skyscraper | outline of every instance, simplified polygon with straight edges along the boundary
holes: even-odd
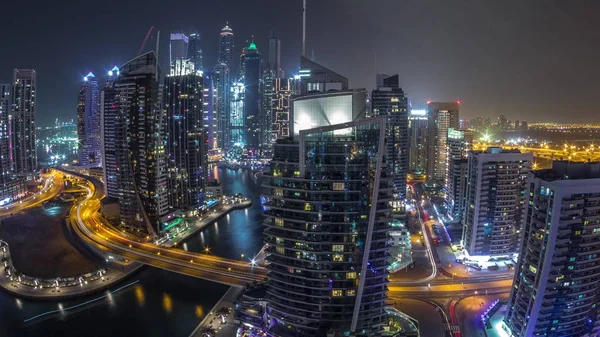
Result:
[[[244,103],[246,128],[245,135],[245,144],[249,152],[256,154],[260,144],[262,131],[260,127],[264,124],[263,119],[266,117],[261,114],[262,67],[262,57],[258,50],[253,40],[248,47],[243,60],[244,76],[243,82],[245,87],[245,99]]]
[[[278,37],[276,37],[274,29],[272,30],[269,38],[268,45],[269,49],[268,50],[268,62],[266,68],[274,72],[275,77],[279,78],[282,77],[281,64],[281,42]]]
[[[216,89],[214,85],[213,76],[214,76],[212,71],[203,74],[203,98],[202,102],[203,106],[203,111],[204,129],[207,136],[209,149],[215,149],[220,148],[218,142],[217,136],[218,126],[218,121],[216,117],[216,106],[215,102],[216,98]]]
[[[203,79],[200,73],[192,70],[175,75],[166,76],[164,86],[164,97],[163,101],[165,110],[166,126],[165,148],[167,156],[168,180],[169,206],[176,209],[191,210],[200,208],[203,204],[205,187],[207,180],[207,141],[203,126],[203,107],[202,103],[203,87]]]
[[[522,244],[504,322],[506,331],[514,337],[539,336],[555,337],[570,336],[596,336],[599,328],[597,305],[598,301],[600,270],[598,263],[600,247],[600,222],[597,215],[600,204],[600,163],[578,163],[562,161],[553,163],[552,169],[535,171],[529,174],[525,205],[526,213],[524,224]]]
[[[119,112],[123,117],[120,124],[116,125],[121,132],[117,134],[117,164],[118,168],[117,185],[119,189],[119,203],[122,226],[136,231],[147,232],[154,236],[159,227],[161,217],[168,213],[167,176],[164,143],[164,118],[160,103],[162,93],[159,87],[160,70],[154,50],[134,58],[120,68],[120,73],[114,85],[116,92]]]
[[[459,104],[454,102],[428,102],[428,129],[429,133],[428,140],[428,174],[431,179],[442,182],[445,178],[447,143],[448,128],[459,129]]]
[[[428,148],[428,123],[427,110],[420,110],[412,109],[408,118],[409,122],[409,145],[410,149],[409,160],[409,172],[416,174],[427,174]]]
[[[11,140],[11,121],[12,123],[11,106],[12,97],[11,95],[12,87],[10,83],[0,83],[0,184],[5,184],[10,178],[12,170],[11,161],[12,163],[11,149],[12,145]]]
[[[448,128],[448,134],[447,147],[448,149],[445,185],[446,189],[446,200],[448,213],[453,220],[460,221],[465,210],[466,196],[466,181],[468,165],[467,154],[472,148],[473,138],[473,132],[465,130],[457,130],[453,128]]]
[[[463,225],[462,242],[468,254],[472,256],[495,255],[508,255],[517,252],[524,214],[525,191],[527,187],[527,177],[533,158],[533,153],[522,153],[518,150],[504,150],[492,147],[484,151],[468,151],[468,164],[465,212],[462,221]]]
[[[271,172],[266,174],[269,184],[269,200],[265,205],[265,241],[269,244],[267,257],[270,281],[267,286],[266,298],[270,321],[264,327],[276,336],[323,336],[335,331],[341,335],[353,332],[371,335],[382,329],[386,315],[385,308],[386,294],[389,223],[392,219],[388,201],[392,198],[393,188],[392,176],[385,159],[386,117],[376,117],[361,121],[327,126],[301,131],[296,141],[280,141],[275,144]]]
[[[90,72],[83,78],[83,82],[79,91],[77,110],[77,119],[79,146],[79,164],[84,166],[91,165],[101,165],[102,161],[101,156],[100,115],[100,96],[98,82],[94,74]]]
[[[194,65],[194,69],[199,71],[203,71],[203,53],[201,45],[201,38],[199,33],[195,32],[189,35],[189,42],[188,46],[187,57]]]
[[[218,60],[217,64],[222,64],[229,68],[233,67],[232,60],[232,55],[234,47],[234,37],[232,29],[228,26],[227,22],[226,25],[222,29],[220,33],[220,42]]]
[[[230,108],[230,71],[229,67],[220,63],[213,68],[212,78],[213,90],[217,93],[214,97],[214,117],[217,127],[213,134],[216,139],[216,147],[227,150],[231,144],[230,134],[229,130]]]
[[[13,168],[14,172],[18,174],[29,174],[34,172],[37,168],[38,163],[35,143],[36,135],[36,128],[35,124],[37,107],[36,102],[36,72],[32,69],[15,69],[13,72],[12,117],[12,148]]]
[[[299,75],[300,79],[300,94],[305,95],[312,92],[320,92],[324,93],[330,90],[348,90],[348,79],[341,75],[303,56],[301,56]]]
[[[273,123],[271,128],[272,134],[272,144],[278,139],[286,138],[291,136],[290,129],[291,128],[290,121],[291,96],[292,94],[292,83],[293,79],[285,78],[275,78],[274,95],[272,102],[272,115]]]
[[[102,157],[102,165],[104,173],[104,182],[105,192],[108,197],[119,201],[121,191],[119,186],[120,164],[124,162],[126,158],[121,158],[126,154],[124,148],[126,139],[123,135],[127,134],[126,121],[126,117],[122,112],[120,98],[117,91],[114,87],[115,82],[120,74],[119,68],[115,66],[109,71],[103,88],[100,94],[100,128]]]
[[[373,90],[371,94],[371,100],[372,116],[386,116],[388,125],[387,130],[387,164],[390,168],[394,178],[395,194],[396,198],[402,205],[406,195],[406,180],[409,162],[408,100],[403,90],[399,86],[399,78],[398,74],[391,76],[380,74],[377,79],[377,89]]]
[[[260,135],[259,144],[261,149],[261,153],[264,157],[271,150],[272,146],[273,109],[274,99],[275,99],[276,71],[271,69],[265,68],[263,72],[261,80],[262,83],[261,88],[261,106],[259,119],[260,123]]]
[[[176,60],[181,60],[188,59],[188,48],[189,38],[185,33],[181,32],[175,32],[170,34],[169,54],[170,58],[169,63],[170,68],[174,67]]]
[[[229,143],[227,146],[228,149],[234,149],[238,152],[241,153],[246,143],[246,121],[244,103],[245,105],[245,87],[243,83],[239,82],[235,82],[231,84],[230,93],[230,104],[228,126],[227,130]]]

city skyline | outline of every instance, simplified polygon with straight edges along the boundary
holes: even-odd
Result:
[[[600,27],[589,14],[597,4],[590,2],[547,6],[541,1],[532,1],[525,4],[515,1],[510,5],[469,2],[452,5],[439,1],[397,3],[389,1],[377,1],[373,7],[360,2],[329,1],[322,3],[308,1],[307,20],[307,57],[314,53],[316,61],[349,77],[351,88],[373,89],[375,72],[399,73],[401,86],[406,90],[414,106],[422,109],[427,100],[442,101],[462,100],[461,112],[466,119],[486,114],[492,116],[504,114],[512,121],[525,114],[527,121],[584,121],[586,117],[571,113],[568,118],[564,111],[590,111],[589,103],[594,99],[594,79],[599,74],[593,63],[600,51],[592,46]],[[187,4],[184,11],[162,15],[165,4],[140,8],[143,19],[129,18],[107,28],[102,24],[111,18],[113,11],[101,11],[85,18],[86,26],[82,28],[78,13],[85,12],[78,3],[67,6],[57,4],[42,16],[35,9],[46,7],[32,4],[33,12],[12,11],[9,3],[6,12],[14,12],[17,21],[31,15],[40,19],[20,32],[19,37],[8,35],[4,43],[11,52],[0,55],[0,81],[10,81],[12,68],[34,68],[38,73],[40,125],[50,124],[55,118],[70,119],[76,112],[74,93],[81,78],[90,71],[100,75],[114,65],[122,65],[136,53],[150,25],[161,30],[161,67],[168,69],[168,37],[170,32],[182,29],[199,31],[206,69],[217,63],[219,29],[228,21],[238,36],[233,56],[237,55],[251,35],[255,36],[257,45],[267,47],[271,29],[275,30],[281,42],[282,67],[287,73],[298,68],[301,51],[301,1],[281,3],[269,1],[262,6],[236,1],[218,3]],[[30,47],[22,48],[23,42],[36,39],[38,47],[49,51],[46,58],[36,58]],[[362,19],[360,25],[350,25],[358,16],[381,18],[377,23]],[[56,25],[46,21],[50,17],[66,18],[63,24]],[[393,14],[403,12],[403,20],[392,20]],[[58,78],[65,79],[64,85],[56,86],[52,84]],[[330,22],[328,29],[323,29],[317,22]],[[155,46],[155,41],[152,37],[145,47]],[[0,26],[6,30],[10,22],[4,21]],[[572,88],[567,83],[578,83],[578,89]],[[214,13],[203,17],[194,13]],[[330,46],[332,40],[336,41],[336,49]],[[578,62],[569,61],[574,54]],[[134,2],[120,6],[136,6]],[[546,80],[550,72],[554,80]],[[103,29],[88,28],[102,25]]]

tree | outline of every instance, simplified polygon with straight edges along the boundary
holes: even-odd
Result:
[[[220,308],[216,310],[216,315],[220,317],[221,318],[222,324],[224,324],[226,319],[230,312],[229,308],[225,307],[220,307]]]
[[[200,335],[203,337],[214,337],[216,334],[216,330],[214,329],[210,326],[205,326],[200,329]]]

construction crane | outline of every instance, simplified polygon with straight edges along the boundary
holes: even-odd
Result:
[[[137,56],[141,55],[142,51],[143,51],[144,47],[148,40],[154,28],[154,26],[151,26],[147,33],[143,42],[141,45],[137,54]]]

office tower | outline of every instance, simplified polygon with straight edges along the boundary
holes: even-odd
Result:
[[[503,150],[499,148],[491,147],[484,151],[468,151],[467,189],[466,194],[465,214],[462,220],[463,225],[462,242],[469,255],[473,256],[502,255],[506,256],[517,252],[524,213],[525,192],[527,185],[527,175],[530,169],[533,158],[533,153],[522,153],[518,150]]]
[[[239,67],[240,71],[239,72],[240,76],[239,80],[242,82],[244,81],[245,71],[245,58],[247,51],[248,47],[243,47],[240,53],[240,62]]]
[[[273,116],[274,98],[275,100],[276,71],[267,68],[263,70],[261,82],[262,82],[261,89],[261,105],[259,121],[260,123],[260,135],[259,143],[261,150],[261,156],[271,157],[267,154],[272,148],[272,136]]]
[[[507,131],[509,122],[508,121],[504,115],[500,115],[498,118],[498,129],[501,131]]]
[[[165,161],[163,112],[160,108],[162,91],[159,86],[160,70],[154,50],[134,58],[120,68],[120,74],[114,85],[118,98],[119,106],[123,124],[117,126],[126,132],[117,133],[117,154],[119,198],[121,225],[132,230],[144,232],[154,235],[159,228],[160,220],[168,211],[167,174]]]
[[[273,122],[271,130],[272,134],[272,144],[278,139],[286,138],[291,136],[290,129],[291,128],[290,121],[290,107],[293,82],[292,84],[293,79],[285,78],[275,78],[274,95],[272,102],[272,116]]]
[[[100,124],[101,146],[102,153],[101,157],[104,174],[103,179],[106,196],[116,200],[120,200],[119,173],[120,175],[119,164],[124,162],[125,158],[118,156],[124,156],[125,152],[124,148],[126,139],[123,135],[127,134],[126,121],[126,116],[122,113],[121,108],[120,96],[114,86],[115,82],[120,74],[119,68],[115,66],[114,68],[108,71],[104,86],[100,94]]]
[[[300,87],[300,94],[303,95],[314,92],[319,92],[324,93],[330,90],[348,90],[348,79],[345,77],[301,55],[301,61],[299,73]]]
[[[520,121],[518,120],[516,120],[514,124],[514,131],[520,131]]]
[[[428,172],[429,178],[437,181],[441,181],[445,180],[446,156],[447,151],[446,146],[448,128],[453,128],[458,129],[459,125],[459,104],[454,102],[428,102],[428,129],[429,133],[428,140]]]
[[[416,174],[427,174],[428,146],[428,123],[427,110],[422,110],[412,109],[408,118],[409,124],[409,143],[410,147],[409,160],[409,172]]]
[[[189,38],[185,33],[181,32],[175,32],[170,34],[169,54],[170,58],[169,63],[170,69],[174,66],[176,60],[181,60],[188,59],[188,48]]]
[[[246,128],[245,135],[246,139],[245,144],[250,154],[253,150],[255,154],[258,149],[261,138],[261,129],[263,117],[261,113],[262,67],[262,58],[253,40],[248,47],[243,59],[244,77],[243,82],[245,86],[245,99],[244,103]]]
[[[523,121],[521,122],[521,126],[520,130],[523,131],[527,131],[528,129],[528,125],[527,121]]]
[[[385,306],[386,296],[389,223],[392,219],[388,201],[392,199],[393,187],[392,176],[385,159],[386,117],[377,117],[339,125],[332,125],[301,131],[295,141],[281,141],[275,144],[270,173],[266,173],[269,189],[269,200],[265,204],[265,240],[268,244],[267,265],[269,269],[266,300],[270,320],[266,327],[274,336],[324,336],[334,331],[342,335],[355,332],[370,336],[381,330],[386,319]]]
[[[394,178],[395,193],[394,194],[399,204],[393,206],[396,208],[403,208],[404,200],[406,197],[406,181],[409,162],[409,141],[408,118],[408,98],[399,86],[399,78],[398,74],[391,76],[380,74],[377,77],[377,89],[373,90],[371,94],[371,100],[372,116],[386,116],[387,120],[387,155],[386,159]]]
[[[215,111],[216,89],[214,86],[213,78],[213,72],[203,73],[203,97],[202,101],[203,109],[204,130],[205,130],[209,149],[215,149],[219,148],[218,144],[217,135],[218,125]]]
[[[164,104],[166,123],[165,149],[167,158],[169,206],[175,209],[186,210],[199,209],[203,204],[208,172],[207,165],[207,141],[203,126],[203,107],[202,103],[203,87],[203,78],[200,71],[188,70],[175,75],[167,76],[164,81]]]
[[[201,46],[201,38],[199,33],[195,32],[189,35],[189,42],[188,46],[187,57],[194,65],[194,69],[199,71],[203,71],[203,52]]]
[[[35,143],[36,135],[36,128],[35,124],[37,107],[36,102],[36,72],[32,69],[16,69],[13,71],[12,118],[12,145],[13,171],[17,174],[29,174],[34,172],[37,168],[38,163]]]
[[[274,29],[272,30],[269,38],[268,45],[269,46],[268,53],[268,58],[267,69],[272,70],[277,78],[282,77],[281,64],[281,43],[278,37],[276,37]]]
[[[102,164],[101,153],[100,118],[100,96],[98,82],[94,74],[90,72],[83,78],[83,82],[79,90],[77,110],[77,118],[79,146],[79,164],[83,166],[93,165],[98,166]]]
[[[230,115],[229,111],[230,107],[230,68],[223,64],[218,64],[213,68],[212,79],[213,87],[216,94],[214,97],[214,109],[215,113],[213,118],[216,120],[217,129],[213,132],[216,139],[216,147],[227,150],[231,142],[229,128],[229,121]]]
[[[220,33],[220,42],[218,58],[218,64],[222,64],[229,68],[233,67],[232,60],[232,55],[234,47],[234,37],[232,29],[228,26],[227,22],[225,26]]]
[[[367,102],[368,95],[366,89],[354,89],[342,91],[333,91],[325,93],[314,93],[297,97],[292,100],[292,129],[290,134],[297,135],[302,130],[360,120],[366,118],[367,112]]]
[[[468,166],[467,153],[472,149],[473,137],[473,132],[465,130],[457,130],[449,127],[448,131],[447,150],[448,148],[446,175],[445,183],[446,193],[447,212],[451,219],[459,222],[465,210],[466,194],[466,179]]]
[[[3,185],[10,180],[12,169],[11,163],[12,161],[11,150],[12,144],[10,134],[11,136],[11,121],[12,123],[11,106],[12,97],[11,95],[12,87],[10,83],[0,83],[0,185]]]
[[[526,212],[523,239],[504,323],[505,330],[515,337],[536,336],[558,337],[567,336],[596,336],[599,328],[597,305],[598,301],[600,269],[597,263],[600,246],[600,222],[598,218],[598,209],[600,205],[600,162],[580,163],[562,161],[553,163],[552,169],[530,172],[526,197]]]
[[[235,151],[241,153],[246,144],[246,121],[244,105],[245,103],[245,94],[246,92],[244,84],[240,82],[235,82],[231,84],[230,93],[230,114],[228,124],[228,129],[230,143],[228,145],[227,149],[235,149]]]

